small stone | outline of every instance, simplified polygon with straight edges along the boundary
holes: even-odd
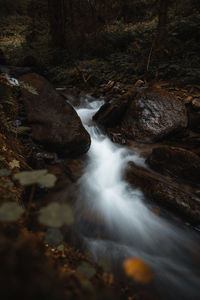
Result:
[[[15,120],[13,123],[13,126],[17,127],[21,125],[23,123],[19,120]]]
[[[184,103],[187,104],[191,103],[191,102],[193,98],[192,96],[189,96],[184,99]]]
[[[192,108],[196,111],[200,111],[200,99],[199,98],[195,98],[194,100],[193,98],[192,104]]]

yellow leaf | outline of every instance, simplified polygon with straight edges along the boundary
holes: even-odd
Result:
[[[9,163],[10,168],[12,169],[16,168],[20,168],[20,164],[18,160],[15,159]]]
[[[136,281],[142,283],[149,283],[153,278],[153,272],[151,268],[144,262],[139,258],[129,258],[124,261],[123,266],[125,272],[128,276],[133,278]]]

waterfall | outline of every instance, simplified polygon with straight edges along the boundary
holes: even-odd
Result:
[[[200,257],[195,258],[195,251],[199,252],[199,239],[196,233],[191,230],[186,226],[182,226],[153,213],[147,204],[141,191],[132,187],[123,179],[124,171],[129,161],[133,161],[135,164],[145,166],[144,159],[138,156],[137,152],[131,152],[125,147],[114,144],[92,121],[92,117],[98,110],[103,103],[102,101],[92,101],[86,98],[82,104],[77,108],[75,108],[85,127],[90,134],[92,143],[86,159],[88,159],[84,174],[80,180],[79,184],[80,190],[80,198],[77,203],[77,215],[80,220],[80,230],[83,236],[83,241],[94,257],[97,261],[101,257],[105,257],[115,263],[130,257],[139,257],[151,267],[154,271],[154,279],[153,283],[161,294],[163,298],[170,299],[199,299],[199,294],[200,282],[199,277],[200,273],[197,267]],[[95,230],[94,226],[85,224],[81,221],[82,215],[85,210],[95,219],[97,223],[100,222],[100,230],[106,230],[106,237],[95,238]]]

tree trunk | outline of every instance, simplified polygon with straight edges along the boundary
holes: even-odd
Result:
[[[48,0],[49,21],[50,23],[51,43],[53,47],[60,48],[64,47],[66,44],[66,13],[67,7],[66,0]]]
[[[156,43],[156,48],[157,50],[161,50],[162,49],[164,45],[164,41],[166,36],[168,17],[168,10],[170,2],[169,0],[159,0],[159,5],[158,22],[157,32]]]

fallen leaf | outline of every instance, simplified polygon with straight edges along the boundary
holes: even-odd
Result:
[[[142,283],[148,283],[152,281],[153,277],[153,272],[149,265],[139,258],[129,258],[124,261],[123,266],[125,272],[128,276],[133,278],[136,281]]]
[[[15,159],[9,163],[10,168],[12,169],[16,168],[20,168],[20,162],[17,160]]]
[[[7,202],[9,203],[4,203],[4,204],[0,206],[0,221],[17,221],[21,216],[24,213],[24,209],[18,204],[14,202]]]
[[[74,223],[74,218],[71,206],[70,206],[67,204],[60,204],[56,202],[53,202],[47,206],[40,209],[40,214],[38,219],[40,223],[41,223],[47,226],[55,228],[59,228],[63,226],[64,225],[70,225]]]
[[[38,184],[43,187],[48,188],[53,188],[57,179],[55,175],[51,174],[49,174],[47,170],[43,169],[44,170],[27,171],[21,172],[17,174],[14,175],[14,179],[19,180],[19,182],[23,185],[27,185]]]

